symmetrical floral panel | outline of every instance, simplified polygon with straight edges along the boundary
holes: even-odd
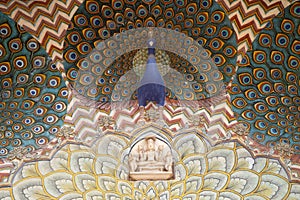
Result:
[[[171,138],[170,133],[162,130],[157,126],[144,127],[143,134],[157,134],[163,138],[170,138],[175,161],[175,179],[168,181],[128,181],[128,151],[134,139],[129,140],[126,136],[110,133],[98,140],[91,146],[76,144],[67,144],[56,152],[51,160],[26,163],[16,174],[12,184],[12,190],[4,190],[1,197],[9,200],[11,195],[16,199],[182,199],[274,199],[296,199],[300,194],[299,185],[288,182],[289,177],[286,171],[277,160],[266,158],[254,158],[247,149],[235,142],[226,142],[212,147],[205,138],[201,136],[194,129],[187,129],[181,134]],[[135,136],[140,137],[139,132]]]
[[[247,200],[276,199],[300,199],[300,35],[300,1],[294,0],[113,0],[0,0],[0,200],[47,199],[75,200],[116,199],[243,199]],[[164,105],[160,105],[153,100],[140,107],[139,102],[139,89],[145,76],[155,79],[157,74],[162,78]],[[155,61],[156,75],[147,74],[150,63]],[[145,92],[156,96],[155,90]]]

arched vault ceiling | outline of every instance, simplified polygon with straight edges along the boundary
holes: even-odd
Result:
[[[71,199],[89,197],[117,198],[112,189],[118,186],[118,192],[131,197],[137,194],[145,198],[160,197],[216,198],[243,199],[245,195],[250,199],[296,199],[299,195],[300,164],[299,135],[299,16],[300,8],[299,1],[283,0],[254,1],[250,0],[190,0],[5,0],[0,2],[0,146],[0,187],[0,199],[12,199],[67,198]],[[110,158],[101,157],[100,162],[123,163],[109,151],[124,151],[133,140],[129,134],[149,123],[169,132],[168,138],[182,160],[176,160],[177,172],[184,177],[173,184],[157,183],[133,184],[117,173],[109,174],[112,169],[104,165],[98,166],[91,165],[99,157],[93,146],[100,145]],[[117,49],[122,52],[113,57],[117,50],[109,51],[100,44],[107,39],[140,28],[157,27],[163,28],[161,40],[168,29],[175,31],[165,39],[167,48],[161,48],[155,59],[171,67],[159,69],[168,85],[166,106],[160,109],[151,103],[141,110],[134,100],[135,89],[128,92],[124,86],[138,84],[138,75],[143,73],[143,63],[136,60],[146,60],[145,49],[135,48],[143,38],[142,32],[118,43]],[[89,83],[91,74],[97,75],[91,78],[100,81],[95,92]],[[109,62],[93,62],[96,52]],[[85,59],[87,55],[93,66],[87,74]],[[202,169],[201,174],[191,171],[195,166]],[[64,174],[63,180],[51,181],[61,177],[62,170]],[[98,73],[97,63],[104,69]],[[10,31],[6,38],[4,28]],[[202,144],[206,150],[199,153]],[[126,104],[112,104],[113,101]],[[38,57],[42,63],[35,62]],[[167,188],[170,192],[161,192]],[[184,132],[190,129],[193,133]],[[98,184],[93,183],[99,178]]]

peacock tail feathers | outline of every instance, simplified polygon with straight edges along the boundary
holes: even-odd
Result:
[[[68,92],[60,72],[52,62],[50,58],[35,38],[26,32],[12,20],[0,12],[0,92],[0,156],[5,158],[12,149],[21,146],[27,149],[28,152],[37,149],[46,144],[53,138],[63,122],[63,118],[66,112]]]

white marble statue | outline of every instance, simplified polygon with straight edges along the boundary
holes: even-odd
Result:
[[[128,159],[130,172],[129,176],[131,180],[156,180],[163,179],[167,180],[173,177],[173,158],[170,147],[162,141],[157,139],[153,136],[154,137],[148,137],[138,142],[131,150],[129,154],[129,158]]]

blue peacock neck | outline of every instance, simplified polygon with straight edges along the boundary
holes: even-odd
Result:
[[[156,42],[153,38],[148,41],[148,58],[146,66],[146,69],[142,79],[141,78],[140,84],[138,90],[138,95],[139,105],[141,106],[145,106],[147,101],[154,101],[158,104],[162,106],[164,105],[165,99],[165,85],[162,77],[157,67],[157,65],[155,57],[155,50]]]

